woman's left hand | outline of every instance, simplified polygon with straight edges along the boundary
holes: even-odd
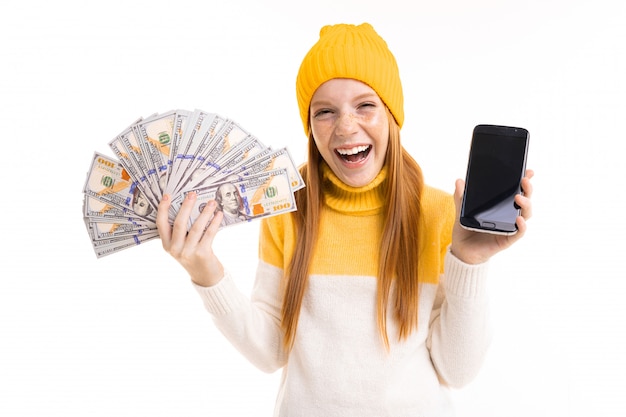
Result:
[[[456,219],[452,235],[451,252],[462,261],[469,264],[476,264],[485,262],[497,253],[509,247],[524,236],[527,228],[526,222],[532,215],[532,206],[531,199],[533,188],[530,180],[534,175],[533,170],[527,170],[525,176],[521,182],[523,193],[516,196],[515,201],[521,209],[520,216],[518,216],[516,222],[518,230],[514,235],[501,235],[471,231],[463,228],[459,223],[460,211],[464,188],[464,181],[460,179],[456,180],[456,185],[454,197],[456,208]]]

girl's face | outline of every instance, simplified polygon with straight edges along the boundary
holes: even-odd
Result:
[[[342,78],[329,80],[320,86],[313,95],[310,106],[311,128],[315,143],[320,153],[337,177],[349,186],[360,187],[369,184],[377,175],[384,165],[389,139],[389,128],[385,105],[374,90],[360,81]]]

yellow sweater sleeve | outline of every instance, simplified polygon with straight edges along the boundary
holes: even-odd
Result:
[[[281,215],[268,218],[262,220],[260,228],[259,258],[263,261],[273,266],[286,270],[295,248],[295,226],[293,213],[287,213]]]
[[[435,284],[438,282],[439,277],[444,271],[444,260],[447,249],[451,243],[452,231],[455,219],[456,211],[452,195],[441,190],[426,186],[422,195],[422,217],[421,226],[419,231],[421,244],[419,264],[419,273],[420,281]]]

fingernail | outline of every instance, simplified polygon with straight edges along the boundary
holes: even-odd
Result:
[[[196,197],[196,193],[194,192],[190,192],[187,194],[187,198],[190,200],[194,200]]]
[[[168,201],[170,198],[171,197],[167,194],[164,194],[162,198],[163,201]]]

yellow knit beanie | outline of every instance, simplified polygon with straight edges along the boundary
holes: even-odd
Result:
[[[390,110],[400,128],[404,122],[403,93],[397,63],[386,43],[376,32],[370,24],[364,23],[359,25],[341,24],[324,26],[320,31],[320,37],[317,43],[309,50],[300,67],[296,81],[296,91],[299,108],[305,132],[308,136],[309,130],[309,108],[312,97],[318,87],[328,80],[335,78],[349,78],[358,80],[368,85],[375,91]]]

